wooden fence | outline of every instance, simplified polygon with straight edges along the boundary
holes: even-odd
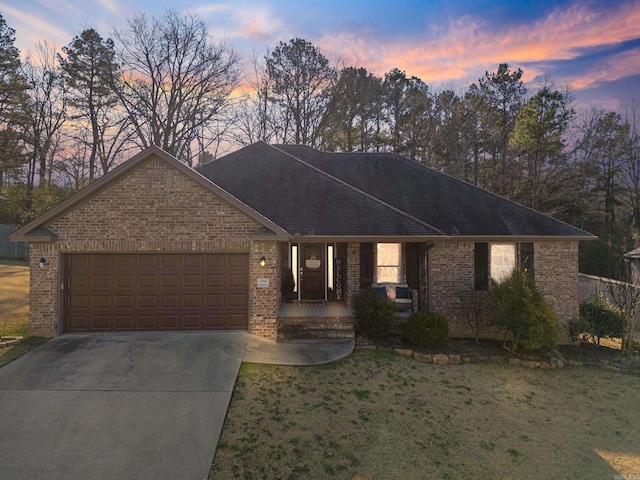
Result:
[[[27,243],[23,242],[13,242],[9,240],[8,236],[19,228],[19,227],[15,225],[0,224],[0,258],[17,259],[27,259],[29,252]]]

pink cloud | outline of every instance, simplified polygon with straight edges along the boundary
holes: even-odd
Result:
[[[640,1],[636,0],[611,11],[597,12],[581,2],[562,9],[556,9],[544,18],[532,24],[512,26],[500,31],[495,26],[470,17],[461,18],[443,27],[435,26],[426,31],[422,39],[406,38],[396,41],[376,38],[374,32],[348,33],[323,37],[319,43],[328,56],[342,58],[346,64],[362,66],[379,75],[395,67],[399,68],[428,82],[455,80],[469,80],[472,76],[505,62],[515,66],[525,63],[549,60],[569,60],[579,56],[581,49],[605,45],[611,45],[639,37]],[[618,61],[616,72],[609,72],[610,76],[617,78],[640,71],[636,62]],[[528,71],[527,81],[544,72],[540,71]]]

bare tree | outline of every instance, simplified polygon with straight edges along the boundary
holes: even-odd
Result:
[[[35,183],[36,170],[38,174],[39,185],[45,185],[50,176],[47,171],[48,158],[54,145],[56,134],[62,127],[66,119],[66,111],[67,107],[66,90],[54,47],[46,42],[38,44],[36,51],[28,53],[24,66],[24,75],[30,88],[28,102],[24,109],[28,116],[28,121],[25,126],[25,137],[27,146],[29,150],[28,155],[29,160],[27,184],[32,188]]]
[[[239,77],[239,57],[224,42],[214,43],[208,33],[207,25],[197,16],[191,13],[181,17],[176,11],[169,11],[160,19],[137,15],[130,19],[126,30],[114,32],[120,63],[123,67],[124,74],[111,83],[128,115],[135,132],[136,142],[141,146],[157,145],[191,166],[200,153],[192,150],[203,143],[196,141],[229,103],[232,90],[236,87]]]
[[[623,266],[624,272],[624,281],[613,281],[609,283],[609,292],[615,306],[619,308],[623,316],[621,353],[628,356],[633,351],[635,332],[639,324],[640,302],[640,285],[633,283],[632,272],[632,268],[629,262],[625,261]]]

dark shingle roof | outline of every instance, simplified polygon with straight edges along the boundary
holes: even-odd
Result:
[[[271,146],[260,142],[200,167],[200,173],[290,233],[307,235],[366,236],[446,236],[591,237],[586,232],[397,155],[389,153],[323,153],[306,146],[290,145]]]

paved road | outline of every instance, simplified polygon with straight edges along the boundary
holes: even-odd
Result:
[[[207,478],[240,364],[247,348],[250,335],[232,332],[164,333],[155,332],[100,335],[66,335],[56,338],[0,369],[0,480],[42,479],[53,480],[107,479],[202,480]]]

